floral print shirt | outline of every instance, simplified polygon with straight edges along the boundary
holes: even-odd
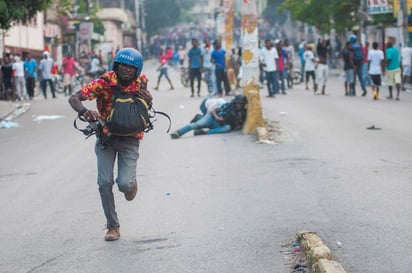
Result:
[[[99,113],[99,118],[104,121],[111,111],[114,98],[114,94],[111,88],[118,84],[117,77],[114,71],[110,71],[105,73],[99,78],[88,83],[81,88],[82,95],[84,95],[88,100],[92,100],[96,99],[96,103],[97,109]],[[126,87],[121,87],[123,92],[138,92],[147,89],[148,77],[144,74],[140,74],[140,76],[133,82]],[[143,132],[136,134],[136,138],[143,139]],[[103,130],[104,133],[110,135],[106,126]]]

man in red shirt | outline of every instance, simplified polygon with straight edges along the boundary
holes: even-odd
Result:
[[[119,190],[124,193],[126,200],[130,201],[135,198],[137,191],[136,169],[139,156],[139,150],[140,142],[143,137],[143,132],[140,132],[133,136],[118,136],[111,133],[105,125],[96,135],[97,139],[95,149],[97,159],[98,175],[97,180],[103,208],[106,217],[108,230],[105,236],[105,241],[111,241],[119,239],[120,235],[120,226],[116,211],[112,188],[115,182],[117,183]],[[116,90],[120,89],[124,93],[134,93],[148,104],[152,101],[152,97],[150,93],[147,89],[148,78],[141,73],[143,66],[143,58],[138,50],[131,48],[123,48],[116,53],[113,62],[113,71],[106,72],[99,78],[85,85],[81,90],[74,94],[69,98],[69,102],[72,108],[84,119],[90,122],[94,122],[98,120],[105,121],[113,107],[113,100]],[[98,112],[93,110],[89,110],[83,105],[82,101],[96,99],[97,107]],[[118,176],[114,181],[114,167],[117,156]]]

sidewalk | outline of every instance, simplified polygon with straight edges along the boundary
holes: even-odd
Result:
[[[7,101],[0,101],[0,121],[1,121],[11,114],[15,109],[15,104],[11,102]]]

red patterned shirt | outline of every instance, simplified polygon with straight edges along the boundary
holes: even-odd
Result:
[[[114,101],[114,95],[111,87],[117,85],[117,77],[114,71],[110,71],[105,73],[99,78],[88,83],[82,88],[81,92],[88,100],[92,100],[96,99],[96,103],[97,109],[99,113],[99,118],[102,120],[106,120],[106,118],[110,113],[112,109],[113,99]],[[141,74],[137,79],[126,87],[121,87],[123,92],[138,92],[147,88],[148,79],[145,74]],[[143,132],[136,135],[137,138],[142,139],[143,137]],[[106,127],[102,130],[105,134],[109,134],[109,133]]]

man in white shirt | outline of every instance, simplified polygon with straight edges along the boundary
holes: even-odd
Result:
[[[27,98],[25,86],[24,63],[21,59],[20,55],[15,56],[15,61],[12,66],[12,67],[15,72],[15,85],[17,93],[17,99],[22,100]]]
[[[315,67],[314,56],[311,45],[304,44],[304,51],[305,49],[303,56],[304,62],[305,80],[306,86],[306,90],[310,89],[309,88],[308,85],[310,76],[312,78],[313,86],[314,91],[316,87],[315,84]]]
[[[381,84],[381,80],[382,70],[384,66],[384,56],[383,51],[378,49],[378,44],[377,42],[373,42],[372,46],[372,50],[368,50],[368,57],[367,55],[369,68],[368,72],[371,78],[372,82],[372,91],[374,101],[379,99],[379,88]]]
[[[53,76],[51,71],[54,64],[54,62],[49,53],[46,50],[43,55],[43,59],[41,60],[39,65],[39,69],[41,72],[41,78],[42,78],[41,82],[41,86],[43,94],[45,99],[47,99],[47,92],[46,94],[47,88],[47,83],[49,83],[53,99],[54,98],[56,98],[55,91],[55,89],[53,81]]]
[[[279,90],[278,83],[277,66],[276,64],[279,57],[276,49],[272,45],[271,41],[267,38],[265,41],[265,47],[260,50],[259,61],[263,66],[265,72],[268,90],[268,97],[275,97],[275,95]]]
[[[412,49],[411,45],[412,41],[408,41],[408,42],[407,46],[403,47],[401,51],[401,55],[402,73],[402,90],[405,90],[405,83],[409,83],[410,81],[411,74],[412,56]]]

